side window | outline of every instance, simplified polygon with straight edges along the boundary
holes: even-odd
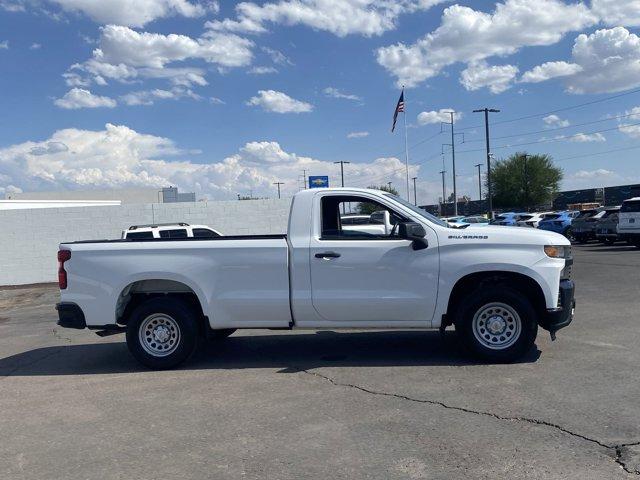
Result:
[[[220,236],[215,232],[209,229],[201,228],[194,228],[193,231],[193,236],[196,238],[212,238]]]
[[[188,237],[186,229],[175,229],[173,230],[162,230],[159,232],[160,238],[186,238]]]
[[[126,238],[135,239],[153,239],[153,232],[151,231],[141,231],[137,232],[133,231],[134,232],[128,232],[127,231]]]
[[[387,239],[392,238],[391,234],[395,232],[394,225],[407,220],[407,219],[377,202],[364,197],[328,195],[321,198],[321,235],[324,240],[340,240]],[[369,215],[370,221],[364,225],[354,222],[350,224],[342,222],[342,217],[350,214]]]

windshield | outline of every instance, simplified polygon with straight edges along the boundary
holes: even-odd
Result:
[[[432,215],[426,211],[395,195],[389,193],[385,193],[384,195],[391,198],[404,206],[409,209],[413,212],[431,222],[444,227],[449,227],[449,225],[444,221]]]

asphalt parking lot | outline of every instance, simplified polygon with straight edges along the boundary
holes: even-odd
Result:
[[[55,324],[56,287],[0,290],[0,479],[326,479],[499,479],[503,478],[596,479],[637,478],[640,471],[640,250],[625,246],[605,247],[594,244],[574,247],[578,307],[574,322],[552,344],[547,333],[540,330],[536,350],[522,363],[507,365],[479,365],[459,351],[451,331],[442,339],[437,332],[411,331],[396,332],[264,331],[238,332],[224,342],[210,345],[181,370],[154,373],[139,366],[129,355],[121,335],[101,339],[91,332],[60,329]]]

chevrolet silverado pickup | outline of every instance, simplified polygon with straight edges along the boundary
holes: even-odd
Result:
[[[136,359],[150,368],[171,368],[190,358],[201,338],[224,338],[238,329],[444,329],[451,325],[471,352],[489,362],[514,362],[532,348],[539,326],[552,334],[572,321],[574,306],[574,285],[570,277],[572,260],[569,240],[557,233],[495,226],[455,228],[396,196],[377,190],[342,188],[301,190],[292,200],[287,235],[271,235],[102,240],[62,243],[58,253],[58,272],[61,300],[57,307],[60,327],[96,330],[101,336],[125,331],[128,348]],[[391,231],[359,231],[356,224],[344,229],[341,223],[346,214],[364,211],[386,212],[392,225]]]

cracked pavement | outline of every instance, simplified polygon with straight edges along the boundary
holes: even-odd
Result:
[[[0,289],[0,479],[201,479],[298,479],[302,478],[365,479],[518,479],[623,479],[640,477],[640,348],[640,251],[623,246],[605,247],[594,245],[574,247],[578,305],[576,320],[551,343],[546,332],[540,330],[536,350],[521,363],[510,365],[480,365],[459,351],[452,331],[443,338],[436,332],[240,331],[221,343],[209,345],[181,370],[154,373],[141,367],[129,356],[122,335],[100,338],[91,332],[60,329],[55,324],[56,288]]]

